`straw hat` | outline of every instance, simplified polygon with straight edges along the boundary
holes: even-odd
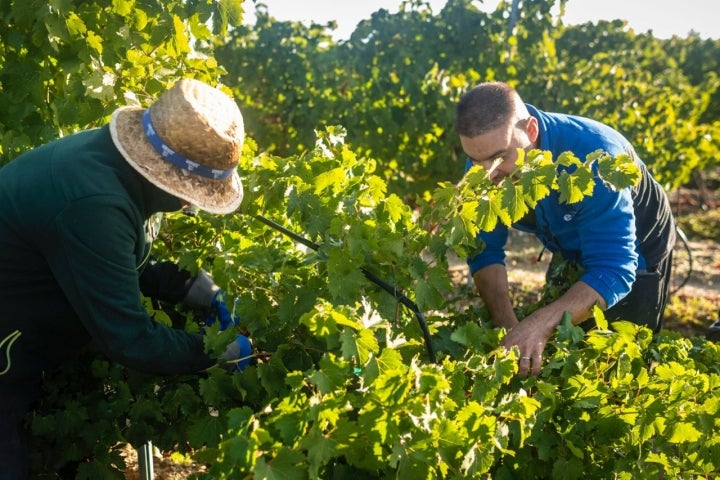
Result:
[[[113,113],[110,123],[111,136],[116,147],[129,164],[155,186],[210,213],[230,213],[237,209],[242,201],[243,193],[241,181],[236,169],[244,140],[243,118],[234,100],[219,90],[199,81],[191,79],[182,79],[171,88],[161,94],[155,103],[148,109],[132,106],[119,108]]]

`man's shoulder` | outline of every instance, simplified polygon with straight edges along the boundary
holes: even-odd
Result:
[[[569,150],[582,159],[588,154],[597,150],[602,150],[614,155],[625,152],[630,144],[622,134],[610,126],[592,118],[577,114],[545,111],[534,108],[530,112],[538,119],[541,141],[541,149],[550,151],[557,155]]]

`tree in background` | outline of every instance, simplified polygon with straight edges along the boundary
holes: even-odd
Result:
[[[519,89],[527,100],[545,109],[591,116],[620,130],[636,144],[641,155],[668,189],[689,182],[692,170],[704,170],[717,165],[718,108],[717,41],[700,41],[696,38],[661,40],[649,34],[634,34],[622,20],[567,27],[553,14],[555,6],[562,10],[567,1],[522,2],[512,15],[513,2],[500,2],[495,12],[481,12],[468,0],[451,0],[437,13],[422,1],[403,1],[397,14],[381,9],[359,24],[348,40],[334,43],[326,26],[277,21],[259,9],[255,26],[235,29],[229,42],[216,51],[221,64],[229,71],[224,81],[234,88],[248,119],[248,132],[265,148],[281,156],[312,149],[316,130],[339,123],[348,129],[347,141],[359,154],[379,159],[381,172],[392,190],[412,202],[425,195],[440,180],[457,180],[462,174],[462,156],[453,127],[453,106],[461,93],[479,81],[502,79]]]
[[[153,97],[178,78],[189,76],[213,83],[224,71],[212,57],[212,46],[233,26],[240,23],[243,13],[241,0],[224,0],[213,2],[112,0],[84,1],[60,0],[47,2],[38,0],[19,1],[0,0],[0,154],[0,166],[27,149],[80,129],[104,123],[111,112],[118,106],[145,100],[132,95]]]

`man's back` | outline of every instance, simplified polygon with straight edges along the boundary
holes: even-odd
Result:
[[[112,241],[112,237],[99,234],[109,229],[135,236],[142,234],[144,219],[126,192],[135,190],[137,195],[142,194],[138,178],[113,147],[107,128],[83,132],[40,147],[14,160],[0,170],[0,253],[0,302],[3,306],[3,317],[0,323],[0,339],[17,329],[24,333],[20,343],[31,348],[14,347],[13,366],[0,380],[6,382],[59,361],[63,356],[88,342],[88,333],[79,320],[77,305],[72,305],[71,300],[87,295],[95,281],[91,278],[83,280],[78,271],[90,272],[102,259],[92,257],[98,252],[91,243]],[[142,256],[145,244],[138,244],[136,256]],[[36,352],[25,357],[22,352]],[[82,269],[86,260],[89,268]]]

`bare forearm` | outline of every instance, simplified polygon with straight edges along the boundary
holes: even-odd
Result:
[[[474,273],[473,279],[477,290],[490,313],[493,323],[497,326],[509,329],[513,327],[517,324],[517,319],[515,315],[509,295],[508,283],[506,270],[503,265],[495,264],[483,268]]]
[[[530,373],[538,376],[541,367],[543,350],[547,341],[556,327],[562,320],[565,312],[570,312],[573,324],[578,324],[591,316],[591,308],[596,302],[604,309],[605,303],[601,296],[591,287],[583,282],[578,282],[573,285],[557,300],[533,312],[508,333],[503,342],[506,348],[516,346],[520,349],[519,368],[520,375],[525,376]]]
[[[583,282],[576,282],[558,299],[537,311],[532,315],[541,316],[555,325],[559,324],[566,312],[571,315],[572,323],[576,325],[591,317],[592,313],[592,307],[597,303],[603,311],[606,305],[604,299],[591,287]]]

